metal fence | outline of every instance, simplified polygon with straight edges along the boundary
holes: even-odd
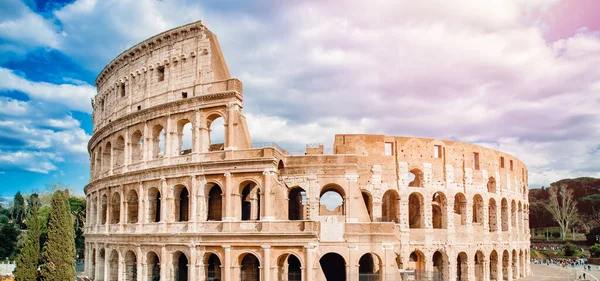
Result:
[[[15,268],[15,263],[16,262],[12,261],[5,262],[7,261],[0,263],[0,275],[7,275],[12,276]]]

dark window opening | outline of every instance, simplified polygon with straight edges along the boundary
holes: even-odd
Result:
[[[164,81],[165,77],[165,70],[164,66],[157,68],[158,79],[159,83],[161,81]]]
[[[121,97],[125,97],[126,94],[125,89],[125,85],[123,84],[121,84],[120,89],[120,95]]]
[[[182,98],[187,98],[188,97],[188,93],[186,92],[182,92]]]

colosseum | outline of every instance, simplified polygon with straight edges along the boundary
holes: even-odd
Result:
[[[336,135],[332,149],[327,149],[321,144],[308,144],[302,153],[291,153],[272,143],[252,143],[244,114],[242,81],[231,77],[216,36],[200,21],[161,33],[130,48],[107,65],[96,79],[97,94],[93,100],[94,131],[88,146],[90,157],[90,182],[85,188],[87,203],[85,274],[94,280],[186,281],[191,280],[304,280],[461,280],[513,280],[530,274],[527,169],[521,161],[508,154],[471,144],[445,140],[377,135]]]

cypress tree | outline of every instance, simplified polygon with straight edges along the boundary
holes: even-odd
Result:
[[[53,193],[51,204],[51,210],[48,222],[48,236],[44,246],[44,250],[42,255],[44,264],[42,268],[42,280],[49,281],[59,281],[74,280],[76,275],[75,268],[75,255],[74,234],[73,221],[70,215],[69,203],[63,191],[58,190]]]
[[[38,209],[36,205],[30,206],[30,208],[26,218],[27,231],[24,243],[16,262],[16,267],[14,273],[15,281],[33,281],[37,280],[38,272],[37,273],[40,255],[40,243],[41,227],[38,215]]]

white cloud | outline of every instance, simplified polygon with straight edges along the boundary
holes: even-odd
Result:
[[[5,10],[0,20],[0,38],[7,40],[16,46],[22,46],[27,48],[31,48],[39,46],[45,46],[53,48],[60,48],[61,36],[55,25],[50,21],[37,14],[27,7],[24,3],[19,0],[3,0],[0,6],[0,8]],[[12,49],[17,52],[23,51],[13,47]],[[10,10],[13,14],[8,14]],[[3,43],[3,45],[8,43]]]

